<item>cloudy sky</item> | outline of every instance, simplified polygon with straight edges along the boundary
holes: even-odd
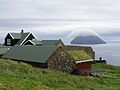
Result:
[[[3,38],[3,36],[7,33],[12,31],[17,32],[18,32],[22,29],[24,29],[27,31],[29,31],[41,36],[41,38],[43,37],[42,35],[50,36],[50,35],[54,37],[58,36],[59,37],[64,36],[72,31],[80,29],[81,30],[89,29],[97,32],[98,33],[105,33],[109,31],[115,31],[119,32],[120,28],[120,0],[0,0],[0,37]]]

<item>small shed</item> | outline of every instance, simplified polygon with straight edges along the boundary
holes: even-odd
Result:
[[[3,58],[10,59],[18,61],[20,61],[28,63],[36,67],[46,68],[59,71],[66,72],[64,73],[69,73],[73,72],[73,70],[75,66],[75,62],[70,56],[62,47],[54,46],[29,46],[23,45],[25,46],[15,46],[10,49],[12,50],[10,50],[1,57]]]
[[[77,61],[76,62],[76,68],[74,70],[74,74],[81,75],[89,76],[92,72],[91,67],[92,69],[92,64],[93,60],[91,58],[91,60]]]

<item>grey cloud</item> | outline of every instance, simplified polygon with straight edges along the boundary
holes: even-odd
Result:
[[[56,27],[60,28],[61,27],[73,25],[73,26],[77,24],[77,27],[91,27],[89,26],[94,27],[93,23],[94,25],[95,23],[95,27],[101,27],[103,24],[103,28],[104,26],[105,20],[109,20],[107,21],[112,23],[108,24],[105,25],[107,25],[106,27],[112,26],[113,27],[119,26],[120,20],[120,5],[119,7],[120,0],[0,0],[0,29],[7,30],[15,30],[19,28],[23,28],[27,29],[39,27],[41,31],[41,28],[46,27],[51,28],[49,29]],[[116,23],[112,22],[112,20],[117,20],[118,18],[118,22]],[[56,29],[56,31],[59,30],[61,29]],[[94,21],[94,23],[90,22],[93,21]],[[100,24],[98,23],[100,20]]]
[[[110,26],[113,30],[118,31],[119,31],[120,25],[120,4],[119,6],[120,0],[0,0],[0,35],[1,33],[0,38],[4,38],[2,37],[8,32],[14,31],[19,31],[22,29],[24,29],[33,33],[38,37],[43,39],[45,38],[47,39],[52,38],[50,39],[57,38],[64,38],[65,41],[65,36],[72,31],[76,30],[76,28],[87,28],[92,29],[97,32],[100,33],[98,32],[106,33],[101,31],[111,31],[110,28]]]
[[[105,18],[109,17],[110,18],[114,17],[114,14],[115,13],[118,14],[119,9],[118,11],[115,11],[110,11],[105,8],[108,7],[115,7],[116,5],[116,3],[120,2],[117,0],[113,1],[115,0],[68,0],[70,1],[66,0],[34,0],[11,0],[0,0],[0,6],[1,4],[0,10],[2,14],[1,13],[0,18],[35,18],[54,19],[80,19],[84,18],[81,16],[83,15],[85,20],[85,18],[87,19],[91,17],[87,17],[90,15],[93,20],[95,18],[93,17],[100,18],[105,17]],[[117,6],[115,9],[118,8]],[[110,16],[108,15],[111,14]],[[110,14],[107,14],[108,13]]]

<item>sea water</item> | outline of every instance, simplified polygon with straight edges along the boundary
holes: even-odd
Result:
[[[106,60],[108,64],[115,65],[116,66],[120,66],[120,36],[105,36],[101,38],[107,42],[107,44],[92,45],[90,45],[93,49],[95,52],[95,58],[98,59],[100,58],[98,57],[101,57]]]
[[[95,58],[98,59],[100,58],[98,57],[102,57],[105,61],[106,60],[108,64],[111,64],[116,66],[120,66],[120,43],[106,43],[108,44],[95,45],[91,45],[93,49],[95,52]]]

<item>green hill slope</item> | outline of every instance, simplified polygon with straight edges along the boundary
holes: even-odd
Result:
[[[88,77],[71,75],[59,72],[53,71],[52,71],[45,69],[37,68],[33,67],[30,65],[20,62],[13,61],[0,59],[0,90],[119,90],[120,88],[120,78],[119,80],[120,74],[120,67],[116,67],[108,65],[101,64],[99,65],[94,65],[93,67],[94,71],[99,69],[102,73],[102,77],[100,78],[90,78]]]

